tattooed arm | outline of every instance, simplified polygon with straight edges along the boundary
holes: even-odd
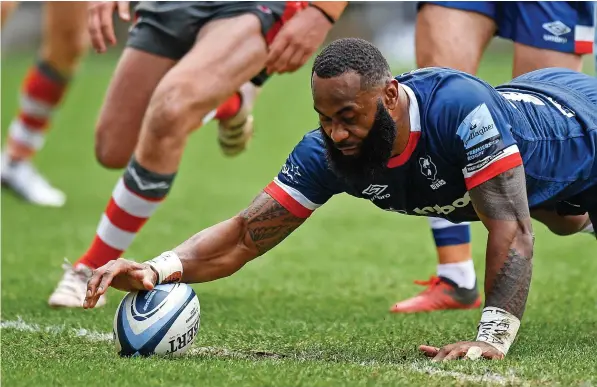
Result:
[[[139,263],[121,258],[110,262],[94,271],[88,282],[84,308],[93,308],[109,286],[126,291],[152,289],[156,283],[165,283],[179,280],[186,283],[207,282],[228,276],[234,273],[251,260],[263,254],[278,244],[303,223],[305,219],[293,215],[267,193],[261,192],[248,208],[235,217],[215,225],[196,234],[173,250],[145,263]]]
[[[470,196],[476,211],[489,232],[486,254],[486,268],[485,283],[486,305],[502,309],[521,319],[524,312],[531,279],[533,248],[533,234],[526,192],[526,186],[523,166],[518,166],[495,177],[471,190]]]
[[[183,275],[182,282],[190,283],[210,281],[231,275],[251,260],[267,252],[283,240],[303,223],[305,219],[294,216],[267,193],[261,192],[254,200],[247,209],[234,217],[204,230],[196,234],[173,250],[183,263]]]
[[[477,213],[489,232],[486,253],[486,269],[485,282],[486,302],[476,341],[460,342],[439,348],[426,345],[420,347],[421,351],[435,360],[450,360],[469,356],[473,347],[481,351],[481,356],[491,359],[503,358],[507,352],[516,335],[525,307],[531,280],[533,248],[533,236],[526,192],[526,186],[523,166],[518,166],[495,177],[470,190],[470,196]]]

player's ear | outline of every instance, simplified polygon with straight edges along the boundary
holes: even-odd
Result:
[[[394,110],[398,105],[398,94],[399,96],[398,89],[398,81],[393,78],[386,84],[385,90],[384,103],[388,110]]]

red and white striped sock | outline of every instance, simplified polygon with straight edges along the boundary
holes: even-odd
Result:
[[[140,166],[133,157],[122,178],[117,183],[107,207],[103,213],[91,246],[74,265],[82,264],[94,269],[102,266],[112,260],[119,258],[124,251],[128,248],[141,228],[154,212],[167,195],[175,175],[160,175],[149,171]]]
[[[7,150],[9,158],[13,161],[26,160],[32,157],[44,144],[46,131],[52,113],[61,100],[69,80],[45,62],[40,62],[30,69],[24,81],[20,101],[20,110],[18,115],[10,124],[7,142]]]

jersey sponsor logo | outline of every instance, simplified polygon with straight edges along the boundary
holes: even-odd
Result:
[[[446,182],[442,179],[437,179],[437,168],[429,156],[421,157],[419,159],[420,170],[423,175],[424,176],[431,181],[430,187],[435,190],[446,184]]]
[[[459,208],[464,208],[470,204],[470,199],[469,194],[467,191],[462,198],[456,199],[452,204],[446,205],[441,206],[437,204],[430,206],[423,207],[422,209],[418,208],[418,207],[413,210],[413,212],[419,215],[430,215],[434,214],[441,215],[447,215]]]
[[[467,161],[471,161],[476,158],[482,155],[482,152],[486,150],[499,143],[500,139],[499,137],[497,138],[491,139],[489,142],[481,144],[478,146],[474,147],[471,149],[466,153],[467,157]]]
[[[468,164],[465,168],[467,173],[472,173],[481,170],[495,159],[499,157],[501,157],[504,152],[503,151],[499,151],[499,152],[490,155],[477,162],[472,164]]]
[[[388,185],[384,185],[370,184],[366,189],[361,192],[365,195],[366,195],[370,196],[370,200],[381,200],[386,199],[390,197],[390,194],[388,194],[382,195],[384,191],[388,188]]]
[[[292,163],[288,162],[288,163],[284,164],[282,168],[281,173],[287,177],[288,179],[294,183],[297,183],[297,177],[298,177],[302,176],[299,170],[298,166],[297,166]]]
[[[479,144],[492,138],[499,137],[500,134],[486,104],[481,104],[468,114],[458,128],[457,133],[463,142],[464,146],[467,151]]]

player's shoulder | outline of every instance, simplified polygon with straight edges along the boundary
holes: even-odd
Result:
[[[298,144],[295,147],[289,157],[289,161],[296,165],[300,165],[302,168],[318,175],[330,173],[327,162],[325,144],[322,133],[318,128],[305,134]]]
[[[480,105],[483,101],[488,102],[499,97],[499,93],[490,85],[478,78],[464,72],[454,69],[439,67],[428,67],[402,74],[396,77],[398,82],[411,88],[415,92],[427,115],[435,115],[444,112],[448,109],[466,109],[470,110]]]

